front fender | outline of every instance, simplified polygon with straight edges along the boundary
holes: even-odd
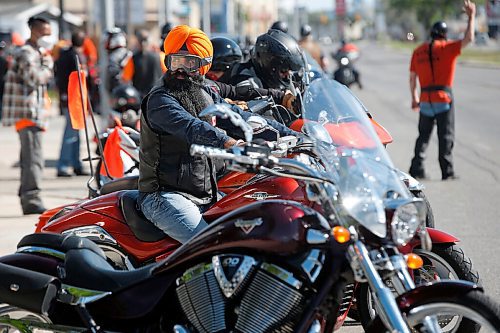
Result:
[[[459,298],[466,293],[472,290],[484,291],[482,287],[474,283],[468,281],[454,280],[447,280],[445,281],[441,281],[419,286],[397,297],[396,300],[401,311],[407,311],[411,307],[417,306],[430,300],[436,298],[447,298],[454,299]]]
[[[440,230],[428,227],[426,229],[429,235],[432,244],[455,244],[461,241],[460,239],[450,234]],[[400,246],[399,250],[404,254],[412,252],[414,248],[421,246],[421,241],[420,237],[414,237],[409,243],[404,246]]]
[[[461,298],[464,294],[474,290],[477,290],[483,292],[483,288],[473,283],[467,281],[453,280],[447,280],[419,286],[397,297],[396,301],[400,311],[403,313],[408,313],[411,309],[424,304],[429,304],[433,300],[440,299],[438,300],[448,299],[452,301]],[[367,333],[376,333],[385,332],[386,329],[379,315],[368,326],[365,331]]]

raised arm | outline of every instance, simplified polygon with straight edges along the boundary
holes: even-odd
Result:
[[[465,47],[470,43],[474,42],[475,30],[475,20],[476,6],[473,2],[469,0],[465,0],[464,3],[463,9],[466,14],[468,17],[468,22],[464,37],[462,41],[461,47],[464,48]]]

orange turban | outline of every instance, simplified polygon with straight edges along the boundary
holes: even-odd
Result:
[[[213,56],[213,47],[211,42],[207,35],[202,31],[196,28],[192,28],[186,25],[180,25],[173,28],[168,34],[164,41],[164,51],[166,55],[179,52],[183,45],[185,44],[189,53],[204,58],[210,58],[210,63]],[[211,63],[200,68],[199,72],[203,75],[207,73],[211,66]]]

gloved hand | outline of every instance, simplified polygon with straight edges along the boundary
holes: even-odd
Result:
[[[248,110],[248,107],[247,102],[243,101],[234,101],[228,98],[223,99],[228,103],[230,104],[237,105],[239,107],[243,110]]]
[[[290,90],[286,90],[285,94],[283,97],[281,104],[283,106],[289,110],[293,112],[293,102],[294,102],[296,97],[295,96]]]

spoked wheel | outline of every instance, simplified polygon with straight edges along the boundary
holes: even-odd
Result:
[[[25,332],[27,325],[31,326],[30,323],[36,323],[41,325],[32,325],[35,326],[43,326],[43,324],[49,324],[51,323],[49,319],[39,314],[37,314],[6,304],[0,304],[0,333],[12,333]]]
[[[434,296],[412,305],[403,311],[412,332],[420,333],[429,332],[429,326],[435,325],[430,332],[459,333],[477,333],[475,332],[487,333],[500,332],[500,307],[480,291],[476,290],[472,290],[454,299],[447,297]],[[379,316],[377,316],[372,323],[366,330],[368,332],[382,332],[386,331]],[[429,318],[434,322],[428,323]]]
[[[422,268],[413,271],[414,279],[417,286],[428,282],[437,281],[445,279],[456,280],[463,280],[479,284],[479,274],[473,269],[471,260],[466,256],[461,248],[454,244],[434,244],[431,252],[420,249],[415,249],[414,252],[420,256],[424,262]],[[375,304],[371,293],[367,284],[364,283],[359,286],[357,296],[356,296],[359,315],[361,323],[365,329],[371,321],[376,315]],[[448,320],[444,316],[440,320]]]

